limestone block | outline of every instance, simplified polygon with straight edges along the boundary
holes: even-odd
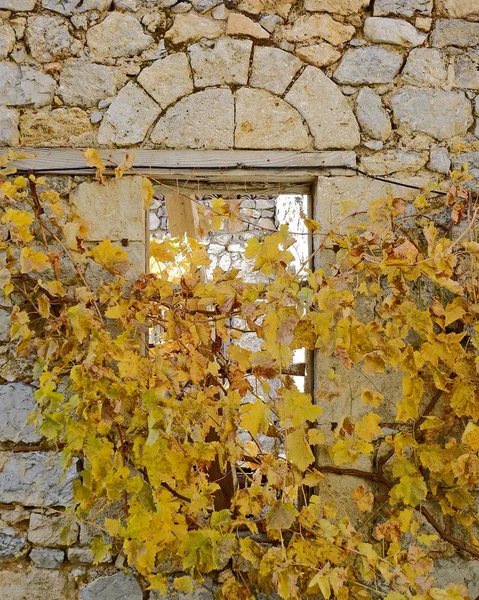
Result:
[[[332,13],[340,15],[357,15],[361,10],[369,5],[369,0],[305,0],[304,5],[305,10],[313,12],[315,11]]]
[[[19,129],[18,131],[19,118],[17,113],[14,109],[10,109],[5,107],[0,107],[0,146],[17,146],[19,143]]]
[[[458,57],[456,61],[455,70],[455,85],[456,87],[479,90],[479,49],[469,51],[469,52]]]
[[[151,142],[168,148],[183,149],[228,149],[233,147],[234,139],[234,101],[231,90],[220,88],[218,89],[210,89],[193,94],[181,100],[161,117],[151,135]]]
[[[36,4],[36,0],[0,0],[0,10],[23,11],[30,11],[34,9]]]
[[[100,101],[115,95],[117,91],[116,81],[113,69],[104,65],[95,64],[83,59],[69,59],[63,64],[63,68],[60,76],[60,85],[58,92],[66,105],[85,107],[96,107]]]
[[[479,15],[479,3],[475,0],[443,0],[443,5],[446,12],[449,17],[454,18],[458,18],[460,19]]]
[[[414,173],[424,167],[428,161],[429,157],[427,152],[418,152],[410,150],[398,149],[394,149],[386,152],[379,152],[372,155],[362,157],[361,162],[361,168],[366,172],[373,175],[387,175],[401,171],[405,171]]]
[[[3,59],[7,57],[13,49],[16,41],[15,32],[13,28],[6,22],[0,22],[0,59]]]
[[[461,557],[458,556],[449,558],[442,558],[435,560],[432,574],[435,580],[436,587],[446,587],[450,584],[458,584],[467,587],[469,597],[476,598],[479,594],[479,560],[466,560]]]
[[[392,131],[390,119],[388,113],[383,107],[381,97],[371,89],[366,87],[361,89],[356,100],[356,115],[363,131],[372,138],[384,141],[390,136]]]
[[[22,144],[27,146],[44,146],[48,147],[63,146],[83,147],[91,145],[93,129],[87,113],[79,108],[61,108],[53,110],[48,110],[44,112],[27,111],[20,118],[20,128]]]
[[[30,517],[30,522],[28,532],[28,540],[38,546],[45,547],[55,547],[70,546],[74,544],[78,538],[79,528],[73,515],[65,515],[57,514],[49,516],[33,512]]]
[[[442,48],[447,46],[468,47],[477,45],[479,37],[479,23],[474,23],[459,19],[440,19],[436,21],[436,25],[431,35],[431,42],[432,46]]]
[[[264,90],[255,90],[247,88],[241,88],[236,94],[236,121],[235,144],[236,148],[265,149],[305,149],[309,144],[308,132],[303,124],[300,114],[292,107],[283,100]]]
[[[301,61],[293,55],[278,48],[263,46],[256,46],[254,53],[250,85],[254,87],[262,88],[276,94],[281,95],[285,92],[287,88],[302,65]]]
[[[72,503],[72,483],[77,478],[76,458],[65,473],[59,462],[59,455],[55,452],[44,452],[14,453],[6,452],[0,455],[0,503],[17,503],[27,506],[66,506]]]
[[[0,105],[19,106],[25,106],[32,105],[36,108],[47,105],[52,103],[56,84],[55,80],[51,77],[31,67],[25,66],[20,66],[4,62],[0,64]]]
[[[0,563],[7,561],[18,559],[25,555],[28,551],[28,547],[26,538],[22,536],[17,536],[14,529],[9,528],[4,530],[0,529]]]
[[[374,5],[374,16],[385,16],[390,15],[406,17],[412,17],[417,15],[430,16],[432,11],[433,4],[433,0],[375,0]]]
[[[275,13],[286,19],[291,11],[292,7],[296,4],[297,0],[239,0],[236,5],[238,10],[247,12],[253,14],[258,15],[262,13]]]
[[[201,13],[209,10],[217,6],[223,2],[223,0],[191,0],[191,3],[196,11]]]
[[[448,175],[451,168],[451,159],[449,153],[446,148],[438,148],[431,150],[430,159],[428,166],[430,170],[444,174]]]
[[[40,440],[41,436],[35,432],[33,427],[27,424],[27,417],[38,407],[33,396],[35,390],[31,386],[21,383],[12,383],[0,386],[0,442],[14,441],[15,442],[32,443]]]
[[[358,145],[360,141],[359,127],[353,112],[339,88],[320,70],[312,66],[308,66],[284,98],[297,109],[306,121],[313,136],[315,149],[351,149]]]
[[[112,12],[100,23],[90,28],[87,32],[87,42],[91,52],[92,58],[100,62],[114,58],[123,57],[134,56],[141,52],[150,46],[154,41],[152,37],[145,34],[139,21],[132,15],[116,12]]]
[[[473,121],[471,104],[463,92],[453,92],[438,90],[421,90],[413,88],[404,88],[392,97],[392,105],[395,122],[400,125],[408,125],[412,131],[423,132],[439,140],[446,140],[451,137],[465,135]]]
[[[301,60],[314,66],[321,67],[333,64],[341,58],[341,53],[335,49],[332,45],[326,42],[320,42],[320,43],[307,46],[297,47],[295,51],[296,54]]]
[[[138,78],[138,83],[159,103],[162,108],[166,108],[184,96],[192,93],[194,89],[191,71],[187,55],[184,53],[176,53],[167,56],[154,62],[151,66],[143,69]]]
[[[422,45],[427,38],[427,34],[419,32],[413,25],[404,20],[379,17],[370,17],[366,19],[364,26],[364,34],[367,39],[375,43],[382,43],[398,45],[408,47],[414,47]]]
[[[477,96],[476,97],[474,103],[474,108],[475,114],[479,116],[479,95]]]
[[[73,577],[67,572],[32,567],[15,571],[11,570],[0,570],[0,598],[7,600],[44,600],[77,600],[77,594]]]
[[[127,146],[139,143],[143,141],[149,129],[161,112],[159,106],[135,83],[129,82],[118,94],[110,106],[101,124],[98,134],[98,140],[101,145],[110,145]]]
[[[325,14],[315,15],[303,16],[295,20],[293,24],[283,29],[283,35],[286,40],[290,42],[307,42],[315,39],[320,38],[334,45],[342,44],[352,39],[355,34],[355,28],[350,25],[344,25],[335,20],[328,14]]]
[[[226,33],[233,36],[238,35],[242,35],[257,39],[269,39],[270,35],[262,26],[245,15],[238,13],[231,13],[228,19]]]
[[[62,17],[53,15],[44,15],[43,14],[30,16],[27,21],[26,34],[26,40],[32,56],[39,62],[46,63],[61,60],[79,53],[82,48],[81,42],[77,40],[70,34],[68,26],[68,21]]]
[[[223,28],[216,22],[207,18],[191,13],[181,14],[176,16],[172,27],[166,32],[165,39],[171,42],[173,45],[188,44],[195,42],[201,39],[215,39],[221,36],[223,32]]]
[[[68,559],[71,563],[78,564],[93,564],[94,560],[94,556],[92,553],[90,548],[69,548],[67,552]],[[109,552],[101,561],[101,563],[106,563],[111,562],[112,558]],[[96,531],[94,535],[98,535],[98,531]]]
[[[138,176],[126,176],[120,179],[109,179],[103,184],[96,182],[83,182],[73,192],[70,197],[71,203],[83,218],[89,230],[85,237],[87,241],[99,242],[106,238],[116,242],[126,238],[131,242],[145,242],[145,223],[143,189],[143,178]]]
[[[42,0],[42,6],[48,9],[62,14],[66,16],[70,16],[77,13],[85,12],[91,10],[106,11],[112,5],[112,0]]]
[[[405,67],[402,73],[402,78],[406,83],[423,87],[430,86],[439,86],[446,83],[448,76],[447,64],[440,50],[433,48],[418,48],[413,50],[409,53]]]
[[[200,88],[227,85],[246,85],[248,80],[249,65],[253,42],[249,40],[223,38],[215,42],[201,42],[191,46],[188,50],[193,71],[195,86]]]
[[[39,548],[34,548],[30,553],[29,557],[35,567],[46,569],[54,569],[59,568],[64,561],[64,551],[60,550]]]
[[[143,592],[137,580],[131,575],[126,575],[122,571],[112,576],[99,578],[80,590],[80,596],[81,600],[143,600]]]
[[[333,76],[333,79],[338,83],[351,85],[374,84],[382,84],[391,83],[400,71],[403,63],[403,57],[392,50],[381,47],[372,46],[368,47],[347,50]]]

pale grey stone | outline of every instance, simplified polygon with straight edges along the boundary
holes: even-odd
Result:
[[[248,88],[240,88],[236,95],[236,119],[235,146],[239,148],[260,149],[293,149],[298,150],[306,148],[309,144],[309,136],[298,111],[285,101],[264,90],[255,90]]]
[[[444,84],[447,80],[448,74],[446,62],[440,50],[433,48],[418,48],[412,50],[409,54],[405,67],[402,73],[402,78],[406,83],[423,87],[430,86],[439,86]]]
[[[296,74],[302,66],[302,62],[293,55],[278,48],[257,46],[254,51],[252,70],[250,81],[250,85],[254,87],[262,88],[276,94],[281,95],[285,92]]]
[[[221,88],[201,91],[182,99],[162,116],[151,135],[151,142],[168,148],[183,149],[228,149],[233,147],[234,131],[234,103],[233,96],[230,90]]]
[[[0,146],[15,146],[19,144],[19,131],[18,127],[19,123],[19,117],[17,112],[13,109],[0,106]],[[3,325],[4,321],[2,316],[1,321],[2,325],[0,325],[1,337],[2,341],[8,339],[8,331],[5,337]],[[3,310],[2,314],[6,312]]]
[[[276,30],[277,26],[284,22],[281,16],[268,14],[264,16],[260,19],[260,23],[263,28],[270,33],[272,33]]]
[[[479,90],[479,49],[475,49],[457,58],[455,68],[455,87],[464,88],[476,90]],[[478,46],[479,44],[479,37],[478,39]]]
[[[381,97],[375,92],[369,88],[362,88],[356,99],[356,114],[362,130],[369,136],[375,139],[382,140],[386,140],[390,136],[392,131],[390,119],[388,113],[383,107]]]
[[[426,165],[429,157],[427,152],[419,152],[401,149],[395,149],[384,152],[379,152],[367,157],[362,157],[360,164],[362,169],[369,174],[377,176],[388,175],[402,171],[406,171],[415,173]]]
[[[78,564],[93,564],[94,560],[94,556],[90,548],[69,548],[67,551],[67,555],[68,559],[71,563]],[[110,553],[107,553],[104,558],[100,561],[102,564],[111,562],[112,558]]]
[[[7,525],[17,525],[21,523],[29,520],[30,516],[30,512],[20,506],[16,505],[13,510],[12,509],[0,511],[0,521]]]
[[[39,569],[34,567],[30,567],[15,571],[11,570],[0,570],[0,598],[7,600],[73,600],[76,596],[75,583],[73,578],[68,572],[46,569]]]
[[[412,130],[425,133],[440,140],[446,140],[451,137],[465,135],[473,121],[471,104],[463,92],[453,92],[438,90],[420,90],[416,88],[404,88],[392,97],[392,105],[395,123],[402,125],[408,125]]]
[[[16,39],[15,32],[8,22],[0,22],[0,59],[3,59],[7,57],[13,49],[15,44]]]
[[[375,0],[374,5],[374,16],[385,16],[390,15],[406,17],[412,17],[417,15],[430,16],[432,11],[433,1],[431,0]]]
[[[73,515],[68,515],[56,514],[48,516],[40,513],[32,512],[30,518],[30,522],[28,532],[28,540],[38,546],[45,547],[71,546],[78,539],[79,527]]]
[[[304,0],[304,6],[305,10],[310,11],[327,12],[338,15],[354,15],[360,13],[362,8],[364,8],[371,2],[368,0]]]
[[[336,63],[341,57],[341,53],[335,48],[327,42],[320,42],[320,43],[307,46],[297,47],[295,50],[296,55],[303,61],[317,67],[323,67]]]
[[[438,19],[434,30],[431,35],[431,40],[432,46],[439,47],[453,46],[462,47],[477,46],[479,38],[479,24],[458,19]]]
[[[136,84],[129,82],[118,94],[108,109],[100,127],[98,135],[99,144],[126,146],[139,143],[143,141],[149,129],[161,112],[159,106]]]
[[[50,10],[57,12],[66,16],[72,16],[73,14],[80,13],[92,10],[105,11],[111,6],[113,0],[42,0],[42,6]]]
[[[200,42],[189,47],[190,60],[194,78],[195,86],[200,88],[227,85],[247,85],[248,79],[249,63],[253,44],[251,40],[243,40],[223,38],[214,42]]]
[[[90,121],[92,124],[96,124],[102,121],[103,117],[103,113],[100,111],[96,111],[90,115]]]
[[[73,55],[78,54],[82,47],[82,43],[72,37],[69,31],[68,25],[68,21],[62,17],[53,15],[41,14],[39,15],[34,15],[28,18],[26,32],[26,40],[32,55],[38,62],[45,63],[61,60]]]
[[[466,560],[459,556],[450,558],[441,558],[434,561],[434,569],[432,574],[435,580],[435,584],[439,587],[446,587],[450,584],[456,584],[463,585],[467,588],[470,599],[479,597],[479,560]]]
[[[217,6],[223,2],[223,0],[191,0],[191,3],[197,12],[205,12]]]
[[[25,11],[30,11],[34,9],[36,4],[36,0],[0,0],[0,10]]]
[[[82,600],[143,600],[143,592],[137,580],[131,575],[125,575],[123,571],[112,576],[106,577],[101,577],[91,583],[80,591],[80,596]]]
[[[337,83],[358,85],[367,84],[384,84],[392,82],[399,72],[403,63],[403,57],[392,50],[381,47],[367,47],[351,49],[345,53],[338,67],[334,73],[333,78]]]
[[[214,8],[211,14],[214,19],[217,20],[227,20],[230,13],[230,12],[223,3]]]
[[[0,386],[0,442],[4,442],[9,441],[29,443],[40,441],[41,436],[35,432],[33,427],[27,424],[28,417],[37,407],[34,397],[34,388],[28,385],[21,383],[13,383]]]
[[[475,97],[474,106],[475,114],[479,116],[479,95]]]
[[[60,77],[60,85],[58,92],[65,104],[71,106],[88,107],[92,107],[96,106],[105,99],[115,95],[117,91],[117,87],[113,69],[104,65],[95,64],[86,60],[78,59],[80,60],[73,59],[65,61]]]
[[[217,23],[207,18],[191,13],[181,14],[176,16],[173,26],[167,32],[165,38],[175,45],[192,43],[201,39],[215,39],[221,36],[223,32],[223,28]]]
[[[64,552],[61,550],[55,549],[33,548],[29,556],[30,559],[34,565],[36,567],[44,569],[55,569],[59,568],[64,561]]]
[[[189,3],[185,1],[186,2],[179,2],[179,3],[172,6],[171,10],[172,14],[181,14],[186,13],[190,11],[192,7]],[[212,16],[215,18],[213,14]]]
[[[100,23],[90,28],[87,32],[87,42],[94,60],[102,61],[120,57],[134,56],[141,52],[150,46],[154,41],[152,37],[145,34],[139,21],[132,15],[124,13],[112,12]]]
[[[10,529],[0,530],[0,563],[6,561],[14,560],[22,557],[28,550],[26,537],[15,535],[15,529]]]
[[[375,151],[379,151],[383,149],[384,145],[384,142],[380,141],[367,141],[363,143],[364,146],[370,149]]]
[[[162,108],[166,108],[181,98],[192,93],[194,89],[191,71],[187,55],[184,53],[175,53],[156,61],[149,67],[143,69],[138,78],[138,83],[159,103]]]
[[[404,20],[379,17],[370,17],[366,19],[364,26],[364,34],[366,38],[375,43],[381,43],[398,45],[408,47],[414,47],[422,45],[427,38],[427,34],[419,32],[413,25]]]
[[[351,149],[357,146],[360,141],[359,127],[353,112],[337,85],[332,81],[319,69],[309,65],[288,92],[285,99],[297,109],[306,121],[313,136],[315,148],[320,149]]]
[[[449,153],[446,148],[437,148],[430,151],[430,159],[428,164],[428,168],[433,171],[438,172],[444,174],[448,174],[451,168],[451,159]]]
[[[42,452],[16,453],[6,452],[0,455],[0,503],[17,503],[27,506],[66,506],[72,504],[72,482],[77,478],[76,459],[66,471],[59,465],[59,455],[55,452]]]
[[[56,86],[55,80],[51,77],[31,67],[25,66],[19,66],[9,63],[0,63],[0,105],[21,106],[27,106],[32,105],[36,108],[51,104]]]
[[[282,28],[283,38],[290,42],[308,42],[320,38],[336,46],[344,43],[352,39],[356,31],[354,27],[349,25],[344,25],[334,19],[328,14],[315,14],[311,15],[306,15],[295,19],[293,23]]]

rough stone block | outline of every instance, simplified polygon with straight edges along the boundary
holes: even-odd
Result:
[[[31,412],[37,408],[33,395],[35,390],[31,386],[21,383],[13,383],[0,386],[0,442],[6,442],[8,441],[30,443],[36,442],[40,440],[41,436],[35,432],[33,427],[27,424],[27,419]]]
[[[445,11],[449,17],[456,18],[460,19],[479,15],[479,3],[475,0],[443,0],[443,6]]]
[[[465,560],[461,557],[447,558],[439,559],[435,561],[434,570],[432,574],[435,578],[435,582],[438,587],[445,587],[449,584],[456,584],[463,585],[467,588],[470,599],[479,597],[479,560]]]
[[[375,92],[369,88],[362,88],[357,97],[356,102],[356,115],[363,131],[372,138],[384,141],[390,136],[392,131],[390,119],[388,113],[383,107],[381,97]]]
[[[479,50],[471,50],[471,51],[458,57],[455,66],[455,87],[475,90],[479,90]]]
[[[35,7],[37,0],[0,0],[0,10],[24,11],[32,11]]]
[[[402,78],[406,83],[423,87],[428,85],[433,86],[440,86],[446,83],[448,76],[447,64],[443,55],[440,50],[433,48],[416,48],[409,53],[406,64],[402,73]]]
[[[13,64],[4,62],[0,64],[0,105],[19,106],[24,106],[33,105],[35,108],[51,104],[56,86],[55,80],[51,77],[34,68],[26,66],[20,66]]]
[[[13,109],[4,107],[0,107],[0,146],[15,146],[19,144],[19,128],[18,130],[19,120],[18,113]]]
[[[27,506],[69,506],[72,502],[72,482],[77,478],[76,459],[66,471],[59,465],[59,455],[55,452],[43,452],[15,453],[5,452],[0,455],[0,503],[17,503]]]
[[[45,63],[61,60],[78,53],[82,48],[82,44],[70,34],[67,20],[61,17],[53,15],[41,15],[34,15],[28,18],[26,32],[26,39],[32,55],[38,62]]]
[[[35,567],[46,569],[55,569],[59,567],[64,561],[64,551],[60,550],[39,548],[34,548],[30,553],[29,557]]]
[[[366,19],[364,26],[364,34],[366,38],[375,43],[381,43],[397,45],[408,47],[414,47],[422,45],[426,39],[427,35],[418,31],[414,26],[404,20],[378,17],[370,17]]]
[[[333,19],[330,15],[326,14],[319,15],[315,15],[304,16],[297,18],[292,25],[284,28],[283,33],[284,39],[290,42],[308,42],[312,40],[320,38],[334,45],[342,44],[352,39],[356,31],[354,27],[349,25],[344,25]]]
[[[254,39],[265,40],[269,39],[270,35],[262,26],[245,15],[237,13],[231,13],[228,19],[226,33],[231,36],[242,35],[250,37]]]
[[[15,529],[6,529],[4,530],[0,530],[0,563],[6,561],[14,560],[20,558],[26,554],[28,550],[27,541],[25,537],[15,535]]]
[[[33,512],[31,514],[28,532],[28,540],[38,546],[45,547],[55,547],[70,546],[75,543],[78,537],[79,527],[73,515],[64,515],[58,514],[49,516]]]
[[[93,128],[87,113],[79,108],[60,108],[43,112],[35,111],[26,111],[20,118],[20,128],[22,144],[28,146],[42,146],[46,147],[65,146],[84,147],[93,145]]]
[[[285,91],[302,65],[301,61],[293,55],[278,48],[256,46],[254,53],[250,83],[251,86],[264,89],[281,96]]]
[[[138,78],[138,82],[159,104],[162,108],[166,108],[181,98],[192,93],[194,89],[190,65],[186,53],[176,53],[165,57],[156,61],[150,66],[142,70]]]
[[[87,30],[87,42],[94,60],[102,61],[109,60],[113,58],[135,56],[150,46],[154,41],[152,37],[145,34],[139,21],[132,15],[116,12],[112,12],[100,23]]]
[[[472,105],[463,92],[453,92],[438,90],[424,90],[409,88],[404,88],[392,97],[392,104],[394,119],[397,124],[409,126],[412,131],[423,132],[439,140],[446,140],[455,136],[464,136],[473,122]]]
[[[357,146],[360,141],[359,127],[353,112],[339,88],[319,68],[308,66],[291,88],[285,97],[286,101],[293,105],[305,119],[313,136],[315,148],[320,149],[351,149]]]
[[[427,152],[418,152],[410,150],[398,149],[393,149],[386,152],[374,154],[370,156],[364,156],[361,160],[361,169],[370,174],[378,176],[391,174],[403,171],[414,173],[418,171],[425,166],[429,158]]]
[[[433,0],[375,0],[374,5],[374,16],[385,16],[390,15],[406,17],[412,17],[417,15],[430,16],[432,11],[433,4]]]
[[[306,148],[310,143],[308,133],[298,112],[286,102],[264,90],[256,90],[243,88],[237,91],[236,104],[236,121],[235,142],[236,148],[265,149],[293,149],[297,150]]]
[[[14,29],[6,22],[0,22],[0,59],[3,59],[7,57],[13,49],[15,44],[16,39]]]
[[[249,40],[240,40],[223,38],[215,42],[201,43],[190,46],[188,50],[194,76],[195,86],[200,88],[227,85],[246,85],[248,81],[249,64],[253,43]]]
[[[17,571],[9,570],[0,570],[0,598],[7,600],[77,600],[77,593],[73,577],[67,572],[32,567],[28,569],[22,569]]]
[[[436,22],[436,26],[431,36],[431,42],[432,46],[441,48],[449,46],[466,47],[477,45],[479,37],[479,23],[474,23],[458,19],[440,19]]]
[[[170,41],[173,45],[189,44],[202,39],[215,39],[221,36],[223,32],[222,26],[215,22],[207,18],[191,13],[181,14],[176,16],[173,26],[167,32],[165,38]]]
[[[374,84],[384,84],[391,83],[398,74],[403,64],[403,58],[400,54],[386,48],[374,46],[352,49],[346,52],[334,74],[333,78],[337,83],[353,85]]]
[[[145,242],[145,227],[143,178],[136,176],[127,176],[120,179],[109,180],[102,184],[95,182],[85,182],[79,185],[71,196],[71,202],[85,221],[89,230],[85,240],[99,242],[107,238],[113,241],[119,241],[126,238],[130,242]]]
[[[95,64],[85,60],[70,59],[65,62],[60,77],[60,86],[57,93],[62,97],[64,103],[71,106],[90,107],[96,107],[100,101],[110,98],[116,94],[117,88],[113,69],[104,65]]]
[[[428,166],[430,170],[444,174],[448,174],[451,168],[451,159],[449,153],[446,148],[438,148],[431,150],[430,159]]]
[[[367,7],[370,2],[367,0],[305,0],[304,5],[305,10],[313,12],[315,11],[322,12],[326,12],[341,15],[355,15],[360,13],[361,9]]]
[[[122,571],[112,576],[108,577],[101,577],[80,590],[80,594],[81,600],[143,600],[143,592],[137,580],[131,575],[125,575]]]

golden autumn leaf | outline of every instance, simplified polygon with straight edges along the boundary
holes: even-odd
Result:
[[[83,152],[86,164],[90,167],[96,167],[96,173],[98,181],[103,181],[103,173],[106,169],[106,165],[101,156],[99,151],[94,149],[90,148]]]
[[[299,428],[286,435],[286,443],[287,457],[299,470],[304,472],[314,461],[314,456],[310,446],[307,441],[304,429]]]
[[[354,501],[360,512],[365,513],[370,511],[374,502],[374,496],[371,491],[367,489],[364,485],[360,485],[352,491],[352,496]]]
[[[406,475],[401,478],[400,482],[393,487],[390,492],[391,501],[395,504],[400,503],[415,507],[426,499],[427,493],[427,486],[422,476],[412,476]]]
[[[34,239],[34,237],[30,232],[30,227],[34,220],[34,215],[27,211],[19,210],[12,208],[8,208],[2,218],[2,222],[6,224],[12,239],[21,242],[28,242]]]
[[[462,438],[462,442],[472,449],[472,450],[479,453],[479,426],[478,426],[471,422],[469,422],[466,427],[463,434]]]
[[[20,258],[21,269],[23,273],[29,273],[33,271],[43,272],[47,270],[51,267],[50,261],[48,257],[44,252],[35,250],[31,248],[26,247],[22,248]]]
[[[92,249],[88,254],[93,260],[110,272],[120,274],[125,272],[129,266],[128,254],[118,246],[114,246],[110,240],[104,240]]]
[[[266,521],[268,529],[285,530],[290,529],[295,521],[296,517],[299,513],[298,512],[291,502],[284,503],[281,501],[276,501],[266,516]]]

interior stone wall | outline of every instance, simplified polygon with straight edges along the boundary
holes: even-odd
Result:
[[[182,149],[339,150],[355,151],[361,170],[419,184],[448,173],[450,168],[468,161],[474,176],[479,179],[479,0],[0,0],[0,146]],[[0,472],[0,599],[14,600],[159,600],[123,571],[121,558],[108,556],[104,564],[93,567],[87,546],[92,538],[91,527],[75,525],[63,511],[71,501],[71,484],[77,470],[74,464],[63,479],[56,455],[25,422],[34,405],[31,366],[8,346],[8,312],[0,311]],[[107,184],[106,188],[83,178],[51,178],[65,202],[73,203],[92,224],[91,244],[105,237],[130,240],[128,249],[135,264],[131,277],[144,270],[144,235],[141,187],[135,177]],[[324,224],[333,219],[344,199],[352,206],[367,202],[387,188],[364,177],[320,177],[315,210]],[[479,595],[479,561],[464,562],[446,547],[437,572],[440,584],[456,581],[466,584],[473,599]],[[198,588],[193,598],[209,600],[211,592]],[[75,286],[75,279],[65,272],[68,285]],[[87,273],[92,282],[98,275]]]

